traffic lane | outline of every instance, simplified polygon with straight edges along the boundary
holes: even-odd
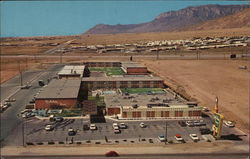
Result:
[[[33,83],[38,81],[36,79],[40,77],[45,80],[46,79],[48,79],[57,74],[54,74],[59,71],[64,65],[60,64],[57,65],[54,65],[48,68],[47,73],[48,71],[48,74],[44,74],[45,71],[42,70],[30,71],[23,72],[22,76],[23,82],[23,84],[26,84],[27,82],[31,82],[32,85],[35,84]],[[20,75],[18,75],[13,78],[7,81],[2,84],[1,85],[1,91],[0,89],[1,95],[1,102],[7,98],[13,93],[20,88]],[[43,74],[45,75],[42,75]]]
[[[8,136],[17,125],[21,123],[22,119],[21,118],[17,116],[23,109],[25,109],[26,104],[30,101],[28,100],[33,98],[33,93],[38,92],[38,89],[32,89],[26,90],[24,89],[19,91],[14,95],[11,97],[16,99],[16,102],[13,102],[11,106],[1,114],[1,140]]]
[[[9,80],[2,84],[1,85],[1,102],[7,98],[13,93],[19,89],[20,89],[20,75],[18,75],[13,78]],[[23,78],[23,84],[24,84],[31,81],[33,79],[38,76],[43,72],[39,71],[26,71],[28,72],[24,72],[22,76]]]
[[[16,99],[16,100],[9,108],[2,113],[1,114],[1,141],[8,136],[17,125],[21,123],[21,120],[17,116],[25,107],[34,96],[41,88],[38,84],[38,82],[37,81],[41,79],[44,80],[49,78],[52,76],[56,75],[56,74],[60,69],[63,66],[61,65],[56,65],[52,67],[50,67],[48,72],[45,72],[36,78],[38,78],[38,80],[31,81],[32,87],[28,89],[22,89],[20,90],[11,97]]]

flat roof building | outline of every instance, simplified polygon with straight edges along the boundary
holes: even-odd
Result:
[[[88,87],[90,89],[98,89],[105,88],[103,89],[110,88],[163,88],[164,86],[163,81],[164,80],[159,77],[151,76],[141,76],[137,77],[133,76],[133,77],[128,76],[118,77],[113,77],[107,76],[109,77],[101,77],[95,78],[97,77],[92,77],[82,78],[82,84],[84,87]]]
[[[79,92],[81,83],[81,80],[79,79],[60,79],[56,80],[53,80],[47,85],[43,87],[41,92],[36,96],[35,101],[35,108],[38,109],[57,108],[71,108],[76,106]]]
[[[68,65],[64,66],[60,72],[58,74],[59,78],[79,78],[84,77],[89,75],[89,73],[88,68],[87,68],[83,65]]]
[[[122,68],[126,74],[131,75],[143,75],[148,74],[148,72],[147,67],[141,64],[134,62],[123,62],[122,64]]]

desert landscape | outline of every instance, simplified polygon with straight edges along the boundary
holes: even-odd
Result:
[[[245,132],[249,133],[249,77],[250,75],[249,70],[243,70],[239,69],[239,66],[244,65],[249,67],[250,64],[249,61],[237,60],[170,60],[162,60],[158,61],[143,61],[143,63],[154,72],[161,76],[170,87],[191,99],[196,100],[203,106],[208,107],[212,110],[215,104],[215,99],[217,95],[219,99],[219,106],[220,112],[224,115],[227,120],[232,120],[236,121],[238,127]]]

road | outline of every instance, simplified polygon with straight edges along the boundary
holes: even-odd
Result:
[[[241,159],[247,159],[249,158],[249,154],[247,153],[210,153],[190,154],[186,153],[184,154],[146,154],[148,155],[140,154],[128,154],[120,155],[119,159],[132,159],[130,158],[137,159],[183,159],[188,159],[186,158],[195,159]],[[50,159],[83,159],[88,158],[101,159],[108,158],[103,156],[105,155],[90,155],[92,156],[86,155],[40,155],[25,155],[23,156],[3,156],[4,159]]]
[[[43,54],[53,54],[55,51],[63,48],[72,42],[76,40],[77,39],[73,39],[71,40],[70,40],[55,47],[44,52]]]
[[[97,54],[89,55],[83,55],[81,56],[77,55],[73,55],[67,54],[62,56],[62,61],[63,61],[68,58],[74,58],[78,60],[87,59],[103,60],[106,59],[120,59],[129,60],[131,55],[132,57],[133,55],[133,60],[148,59],[157,59],[157,55],[155,54],[144,54],[132,55],[128,54],[124,56],[125,55],[114,55],[102,54],[98,56],[95,55]],[[187,53],[185,54],[161,54],[159,57],[159,59],[170,59],[168,60],[175,59],[205,59],[210,60],[219,59],[223,60],[224,59],[230,59],[230,54],[218,54],[206,53],[200,54],[199,58],[196,53]],[[16,58],[14,59],[23,58],[29,58],[33,59],[34,57],[34,55],[21,55],[17,56],[9,55],[2,55],[1,57],[2,59],[7,58]],[[48,55],[40,54],[35,56],[38,60],[39,58],[41,59],[52,58],[59,59],[61,55],[57,54],[58,55]],[[237,59],[241,59],[241,55],[237,55]],[[245,57],[248,58],[250,57]]]
[[[61,69],[63,65],[54,65],[46,71],[31,71],[23,73],[23,77],[24,81],[25,82],[29,81],[32,86],[31,88],[27,89],[20,89],[19,82],[19,75],[14,78],[6,82],[1,85],[1,101],[5,99],[6,97],[10,97],[16,99],[16,101],[11,103],[13,104],[3,112],[1,114],[1,141],[5,139],[21,122],[21,119],[16,115],[20,113],[20,111],[24,109],[26,104],[28,104],[35,94],[39,91],[40,87],[38,84],[38,80],[42,80],[46,81],[53,76],[55,76],[57,72]]]

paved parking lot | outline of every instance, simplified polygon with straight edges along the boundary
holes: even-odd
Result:
[[[207,118],[203,118],[203,119],[207,126],[182,127],[178,124],[178,120],[158,121],[143,121],[148,127],[144,128],[139,127],[140,121],[123,121],[129,127],[126,129],[121,129],[121,133],[117,134],[114,133],[112,125],[113,121],[107,119],[106,123],[96,123],[97,130],[93,131],[89,130],[83,130],[83,124],[90,124],[88,119],[66,119],[61,122],[51,122],[48,120],[41,120],[34,118],[25,122],[24,126],[25,138],[25,142],[33,142],[35,143],[52,141],[56,142],[60,141],[64,142],[73,140],[74,141],[101,140],[105,141],[105,137],[108,141],[123,140],[133,140],[137,142],[147,139],[147,140],[151,138],[154,142],[159,142],[157,138],[160,135],[166,135],[166,122],[167,124],[167,139],[175,142],[174,135],[177,134],[181,134],[183,138],[186,142],[192,142],[192,140],[189,136],[189,134],[193,133],[197,134],[200,139],[202,139],[199,128],[211,128],[211,121]],[[68,136],[68,130],[70,128],[77,130],[76,136]],[[52,124],[55,129],[51,131],[47,131],[44,129],[47,124]],[[120,121],[116,123],[121,123]]]

